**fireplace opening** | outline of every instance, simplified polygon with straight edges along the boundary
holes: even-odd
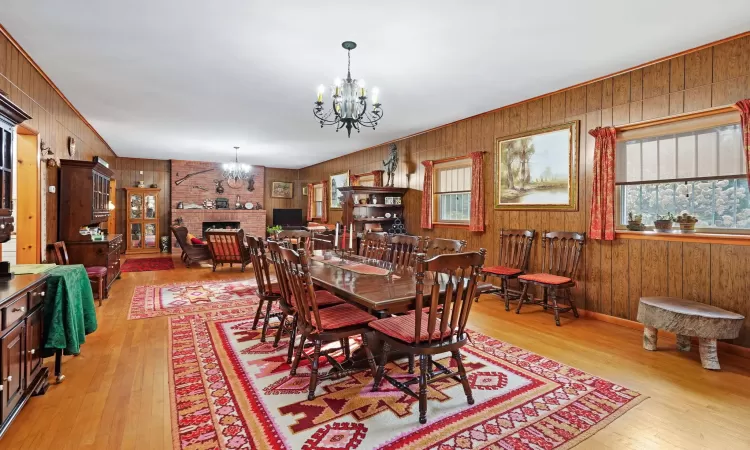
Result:
[[[240,222],[234,221],[213,221],[211,222],[202,222],[202,235],[205,236],[207,230],[215,229],[240,229]]]

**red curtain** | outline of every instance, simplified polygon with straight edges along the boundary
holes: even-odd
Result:
[[[426,229],[433,229],[432,218],[432,206],[433,198],[432,200],[433,186],[433,161],[430,160],[422,161],[425,169],[422,199],[421,222],[421,228]]]
[[[307,214],[308,221],[312,221],[315,216],[315,202],[314,204],[315,197],[314,184],[307,184],[308,191]]]
[[[471,215],[469,227],[469,231],[476,232],[484,232],[485,207],[484,196],[483,167],[483,156],[484,152],[474,152],[470,154],[472,161],[472,183],[471,188],[472,192],[471,199],[471,208],[470,206]]]
[[[595,139],[595,151],[594,155],[592,201],[589,234],[589,238],[600,240],[615,240],[614,225],[615,165],[616,130],[612,127],[602,128],[598,127],[589,132]]]
[[[329,206],[328,180],[322,181],[323,189],[322,213],[321,222],[326,223],[328,222]]]
[[[736,103],[735,107],[740,111],[743,142],[747,165],[746,170],[749,183],[750,181],[750,99],[745,99]]]

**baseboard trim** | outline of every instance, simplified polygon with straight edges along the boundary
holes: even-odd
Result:
[[[581,317],[600,321],[636,330],[642,331],[645,326],[639,322],[612,316],[606,314],[585,310],[578,309]],[[725,353],[750,359],[750,348],[745,347],[720,341],[719,340],[718,345],[719,350]],[[674,334],[659,329],[659,336],[667,335],[672,339],[676,338]],[[694,344],[697,343],[697,339],[693,338]]]

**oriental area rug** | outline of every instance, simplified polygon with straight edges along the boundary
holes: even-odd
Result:
[[[132,296],[128,319],[139,319],[170,315],[193,314],[208,311],[257,305],[259,301],[257,294],[257,285],[254,277],[243,280],[225,281],[197,281],[147,286],[137,286]]]
[[[174,269],[174,263],[172,257],[161,257],[159,258],[135,258],[126,260],[122,267],[122,272],[140,272],[155,271],[170,270]]]
[[[476,403],[468,406],[461,384],[449,377],[428,387],[427,425],[418,424],[418,401],[383,381],[380,392],[371,392],[372,380],[369,371],[320,383],[313,401],[307,401],[309,363],[303,358],[296,376],[290,376],[286,356],[287,336],[283,337],[278,348],[273,348],[271,339],[264,343],[259,342],[260,330],[252,330],[252,310],[247,308],[244,313],[240,310],[213,311],[198,315],[170,317],[170,387],[174,446],[178,449],[391,449],[431,449],[440,450],[486,448],[511,449],[561,449],[570,448],[593,434],[646,398],[637,392],[476,332],[471,332],[471,343],[461,349]],[[403,360],[388,364],[386,371],[396,378],[407,378],[407,361]],[[452,365],[446,354],[435,358],[444,365]],[[322,365],[322,372],[331,366]]]

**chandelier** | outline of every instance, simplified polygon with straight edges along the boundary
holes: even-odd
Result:
[[[350,41],[342,42],[342,47],[348,51],[348,65],[347,78],[343,81],[337,78],[331,88],[332,105],[328,110],[324,111],[323,95],[326,89],[322,84],[318,89],[317,101],[313,110],[315,118],[319,120],[322,129],[324,125],[334,125],[337,132],[345,127],[350,138],[352,129],[353,128],[360,132],[360,127],[366,127],[375,129],[383,115],[381,105],[378,101],[378,88],[372,88],[372,109],[368,112],[367,95],[364,80],[351,79],[351,50],[356,49],[356,43]]]
[[[222,166],[223,171],[222,176],[227,180],[236,180],[234,181],[244,180],[250,178],[252,166],[247,164],[242,164],[238,162],[238,151],[239,147],[234,147],[236,154],[235,162],[225,163]]]

